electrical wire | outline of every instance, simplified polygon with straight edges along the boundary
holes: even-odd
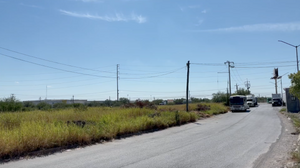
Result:
[[[48,68],[62,71],[72,73],[84,75],[97,77],[108,78],[116,78],[114,77],[104,76],[89,74],[78,72],[67,70],[53,67],[37,63],[33,62],[18,58],[4,54],[0,53],[0,55],[11,58],[17,60],[25,62],[36,65]]]
[[[198,65],[211,66],[224,66],[224,64],[216,63],[191,63],[189,64]]]
[[[274,68],[274,66],[270,66],[256,67],[241,67],[235,66],[235,68]],[[278,67],[291,67],[296,65],[283,65],[281,66],[275,66]]]
[[[20,52],[5,48],[0,46],[0,48],[11,52],[19,54],[25,56],[41,60],[57,64],[66,66],[75,68],[87,70],[101,72],[110,73],[114,73],[116,72],[103,71],[92,69],[81,67],[67,64],[58,62],[57,61],[53,61],[45,59],[30,55],[26,54]]]
[[[120,77],[120,79],[139,79],[152,78],[159,77],[171,74],[176,72],[185,68],[185,66],[180,68],[179,68],[172,71],[157,75],[148,76],[144,77],[132,78],[125,78],[127,77],[124,78]]]

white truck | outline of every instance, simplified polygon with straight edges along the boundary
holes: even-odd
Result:
[[[230,96],[229,103],[230,101],[230,108],[232,112],[239,111],[247,111],[248,108],[249,110],[249,106],[247,104],[247,100],[246,96],[242,95],[233,95],[235,96]]]
[[[272,94],[272,106],[282,106],[282,101],[281,94]]]
[[[257,104],[257,98],[252,94],[248,95],[246,95],[247,101],[248,106],[251,107],[255,107]]]

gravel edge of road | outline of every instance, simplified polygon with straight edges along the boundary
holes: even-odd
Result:
[[[277,114],[281,122],[282,129],[281,127],[282,132],[276,142],[271,145],[269,151],[266,153],[260,156],[254,163],[254,164],[253,168],[264,168],[268,167],[277,168],[291,168],[295,166],[293,161],[291,159],[291,152],[292,152],[297,148],[298,142],[298,135],[292,135],[292,133],[296,131],[290,118],[284,114],[277,112]]]

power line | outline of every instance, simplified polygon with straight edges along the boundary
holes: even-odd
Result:
[[[149,91],[139,91],[127,90],[123,90],[120,92],[136,92],[149,93],[185,93],[185,91],[175,91],[163,92]]]
[[[112,80],[108,81],[103,81],[94,83],[84,84],[86,85],[81,85],[69,86],[65,88],[71,87],[84,86],[94,85],[95,84],[106,83],[114,81],[115,80]],[[80,80],[78,81],[71,81],[67,82],[55,83],[50,83],[47,85],[57,85],[71,83],[82,81],[87,81],[85,80]],[[37,85],[28,84],[22,85],[24,84],[19,84],[16,86],[43,86],[46,84],[35,84]],[[1,86],[12,86],[10,85],[0,85]]]
[[[256,67],[241,67],[238,66],[234,68],[274,68],[274,66],[270,66]],[[276,67],[291,67],[295,65],[284,65],[280,66],[276,65]]]
[[[223,64],[217,63],[191,63],[189,64],[198,65],[211,66],[225,66]]]
[[[30,55],[26,54],[16,51],[5,48],[0,46],[0,48],[5,50],[19,54],[25,56],[41,60],[48,62],[54,63],[57,64],[66,66],[76,68],[87,70],[101,72],[109,73],[113,73],[115,72],[103,71],[92,69],[81,67],[67,64],[58,62],[57,61],[53,61],[45,59]]]
[[[181,67],[181,68],[168,72],[158,75],[147,76],[143,77],[131,78],[120,78],[123,79],[138,79],[153,78],[163,76],[174,73],[185,68],[186,67]]]
[[[77,72],[73,71],[67,70],[62,69],[49,66],[37,63],[36,63],[29,61],[18,58],[4,54],[0,53],[0,55],[14,59],[25,62],[36,65],[49,68],[52,69],[58,70],[71,73],[79,74],[84,75],[98,77],[109,78],[113,78],[115,77],[104,76],[89,74]]]
[[[237,65],[259,65],[274,64],[283,64],[290,63],[294,63],[294,61],[281,61],[279,62],[252,62],[238,63],[234,63]]]

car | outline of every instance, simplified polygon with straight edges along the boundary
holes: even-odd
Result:
[[[282,106],[282,102],[281,99],[273,99],[272,102],[272,106]]]

